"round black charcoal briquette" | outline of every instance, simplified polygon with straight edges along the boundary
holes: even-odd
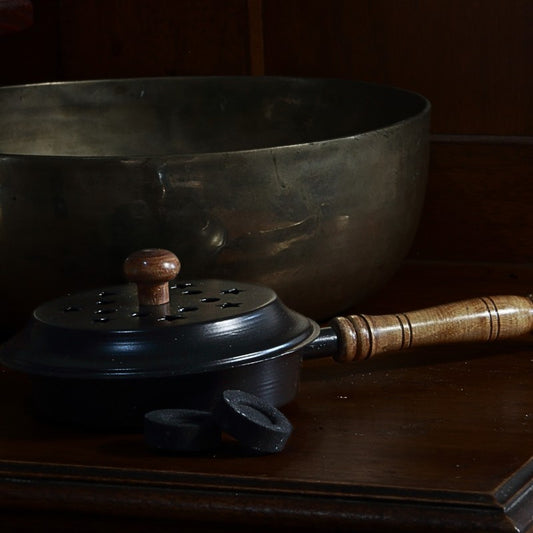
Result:
[[[239,390],[228,390],[223,393],[221,398],[214,408],[213,415],[219,426],[227,433],[233,437],[243,446],[255,452],[263,454],[280,452],[285,446],[292,431],[292,426],[286,417],[276,408],[257,396]]]
[[[197,410],[181,409],[162,409],[147,413],[144,418],[144,438],[148,446],[156,450],[174,452],[199,452],[212,450],[219,446],[221,441],[221,431],[210,412]]]

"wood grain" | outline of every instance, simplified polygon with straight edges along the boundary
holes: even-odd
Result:
[[[264,59],[264,46],[263,23],[263,0],[248,0],[248,22],[250,66],[250,74],[256,76],[261,76],[265,74]]]
[[[359,362],[390,351],[397,351],[432,345],[477,342],[491,342],[524,335],[533,330],[533,303],[531,298],[522,296],[490,296],[449,303],[420,310],[382,315],[373,315],[360,314],[334,318],[331,324],[339,337],[339,350],[333,357],[341,363]]]
[[[215,0],[160,0],[153,2],[134,0],[78,0],[61,2],[61,22],[62,77],[68,79],[105,78],[177,75],[217,75],[244,74],[248,72],[248,14],[245,0],[228,0],[222,3]]]
[[[270,0],[264,3],[265,69],[266,74],[350,78],[386,83],[417,91],[429,98],[433,105],[433,131],[441,133],[464,133],[508,135],[533,135],[533,106],[530,96],[533,92],[533,70],[530,63],[533,50],[533,3],[528,0],[465,2],[461,0],[436,0],[425,2],[414,0],[335,1],[327,3],[321,0]]]
[[[59,0],[33,0],[33,23],[28,29],[15,33],[0,36],[0,61],[2,65],[0,72],[0,85],[7,85],[55,80],[61,78],[60,57],[59,22]]]
[[[461,141],[457,143],[451,142],[432,142],[431,149],[429,177],[426,199],[418,234],[409,257],[421,260],[501,263],[533,263],[533,248],[530,243],[533,232],[533,183],[531,179],[533,166],[533,143],[515,144]]]
[[[33,7],[30,0],[12,0],[10,1],[0,3],[0,35],[3,35],[24,30],[31,26],[33,22]]]
[[[26,31],[0,37],[0,58],[2,62],[0,81],[1,85],[47,81],[108,78],[178,75],[233,75],[250,73],[250,36],[248,30],[248,8],[246,0],[228,0],[222,3],[216,0],[159,0],[152,2],[141,0],[33,0],[34,12],[34,24]]]
[[[124,273],[127,280],[136,283],[137,287],[139,306],[147,306],[167,304],[170,300],[169,285],[169,281],[173,280],[178,274],[181,266],[179,260],[172,252],[162,249],[143,249],[135,252],[129,255],[124,262]]]

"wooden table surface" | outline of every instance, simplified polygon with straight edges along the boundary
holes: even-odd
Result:
[[[400,531],[529,531],[533,522],[533,338],[529,336],[494,344],[426,348],[384,357],[349,367],[325,359],[303,363],[298,399],[283,409],[295,428],[284,452],[268,456],[245,456],[228,439],[217,453],[197,456],[151,454],[138,434],[89,434],[35,422],[28,412],[29,383],[24,376],[3,369],[0,374],[0,522],[6,525],[2,531],[116,531],[119,525],[132,531],[245,530]],[[389,285],[357,311],[372,312],[404,311],[453,299],[488,294],[525,294],[533,284],[533,268],[491,265],[464,266],[413,263],[405,265]]]

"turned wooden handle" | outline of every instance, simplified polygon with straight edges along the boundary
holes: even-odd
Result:
[[[533,302],[531,297],[513,296],[491,296],[462,301],[411,312],[378,316],[356,315],[334,318],[331,324],[338,336],[338,353],[333,357],[340,362],[349,362],[367,359],[381,353],[406,349],[418,346],[449,343],[493,341],[525,334],[533,330]]]
[[[179,272],[180,268],[180,263],[178,259],[172,252],[162,249],[144,249],[133,253],[124,261],[124,272],[128,280],[137,284],[138,298],[140,306],[148,306],[165,304],[169,302],[169,291],[168,282],[175,278]]]

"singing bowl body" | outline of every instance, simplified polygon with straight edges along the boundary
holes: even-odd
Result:
[[[324,319],[355,304],[390,277],[411,246],[423,203],[427,171],[430,104],[422,96],[395,88],[344,80],[231,77],[190,77],[65,82],[0,88],[0,298],[3,303],[0,319],[4,337],[23,324],[38,304],[64,293],[122,281],[122,259],[134,250],[149,247],[171,248],[181,257],[183,276],[224,278],[255,282],[272,287],[289,307],[315,319]]]

